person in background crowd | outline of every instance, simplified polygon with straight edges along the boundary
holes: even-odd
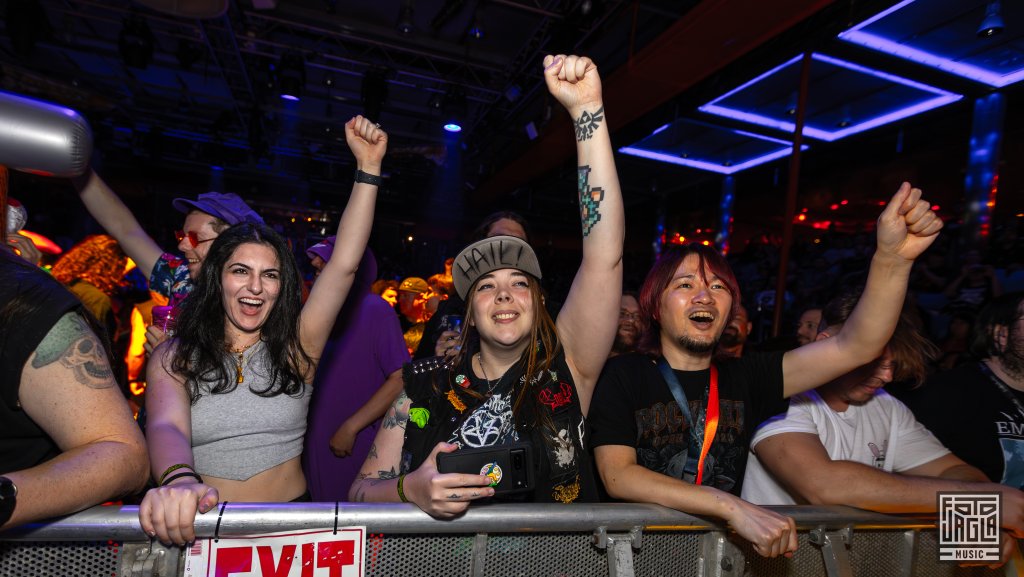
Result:
[[[616,337],[610,353],[610,357],[635,351],[640,335],[640,312],[637,294],[632,291],[624,291],[620,299],[620,307]]]
[[[1002,289],[993,267],[982,262],[981,253],[977,250],[968,250],[963,256],[963,264],[959,275],[953,279],[945,291],[945,295],[949,300],[947,307],[951,310],[968,310],[976,312],[993,298],[1002,295]]]
[[[799,346],[803,346],[815,340],[821,320],[822,309],[817,307],[804,309],[798,320],[796,333]]]
[[[399,282],[392,280],[381,279],[374,282],[371,286],[371,292],[378,295],[390,305],[394,310],[397,305],[398,297],[398,290]]]
[[[494,236],[469,245],[456,257],[453,273],[456,290],[467,303],[460,350],[451,360],[440,357],[407,365],[403,373],[404,391],[389,410],[372,450],[349,493],[353,501],[410,501],[433,517],[451,517],[464,512],[472,501],[494,496],[491,478],[480,474],[438,473],[436,456],[462,448],[497,446],[519,441],[529,442],[538,458],[531,459],[536,481],[534,490],[512,499],[536,502],[584,502],[596,499],[597,494],[584,437],[584,423],[595,384],[613,343],[621,294],[624,223],[622,200],[604,111],[598,70],[588,58],[558,55],[544,58],[544,76],[550,92],[574,118],[578,156],[578,189],[583,237],[583,257],[568,298],[554,322],[545,309],[539,283],[542,274],[535,253],[525,241],[515,236]]]
[[[401,367],[409,358],[397,317],[391,307],[368,289],[377,273],[377,262],[370,250],[366,248],[350,293],[332,328],[314,379],[303,458],[305,472],[313,501],[345,501],[348,490],[369,451],[382,416],[401,391]],[[330,259],[334,249],[335,237],[330,237],[306,250],[315,267],[322,268]]]
[[[98,327],[79,300],[54,279],[35,266],[33,255],[20,250],[23,259],[4,246],[0,255],[0,345],[0,530],[77,511],[91,506],[137,492],[145,485],[148,465],[144,439],[114,379],[109,352],[97,335]],[[0,212],[6,212],[6,184],[0,185]],[[7,238],[6,219],[0,223],[0,238]],[[0,174],[0,182],[6,183],[6,174]]]
[[[67,251],[56,263],[51,270],[52,276],[70,289],[106,331],[106,335],[112,343],[117,331],[117,323],[112,298],[121,280],[125,275],[127,257],[115,239],[107,235],[90,235]]]
[[[729,358],[737,358],[741,357],[750,332],[752,328],[752,323],[748,318],[746,309],[741,304],[736,306],[735,312],[723,332],[718,344],[715,355],[720,361]]]
[[[418,347],[423,334],[425,325],[431,316],[431,312],[427,308],[427,303],[430,293],[429,285],[420,277],[408,277],[401,282],[398,288],[398,309],[400,314],[399,318],[408,350],[413,352]]]
[[[794,520],[739,499],[753,427],[783,409],[785,398],[817,386],[876,358],[895,328],[913,261],[932,243],[943,225],[918,190],[903,182],[878,219],[877,244],[864,295],[840,336],[782,353],[746,354],[741,358],[713,364],[712,353],[741,300],[738,284],[726,260],[712,248],[697,243],[667,251],[649,272],[641,290],[640,302],[645,328],[644,354],[624,355],[609,360],[596,391],[590,418],[595,460],[608,495],[626,501],[655,503],[683,511],[722,518],[762,556],[791,555],[797,545]]]
[[[971,339],[969,351],[974,360],[948,371],[935,373],[922,386],[905,396],[905,401],[920,422],[930,429],[949,449],[992,479],[1009,486],[1024,490],[1024,292],[1013,292],[996,298],[979,312]]]
[[[240,223],[221,233],[211,245],[192,294],[183,302],[174,338],[158,346],[148,364],[146,436],[157,487],[148,491],[139,508],[139,521],[147,534],[165,543],[184,544],[194,539],[194,515],[211,510],[221,500],[259,502],[309,500],[307,485],[300,463],[312,380],[332,326],[353,283],[369,237],[387,137],[380,127],[359,115],[345,124],[346,140],[355,157],[357,169],[352,191],[339,223],[337,245],[303,306],[301,302],[301,275],[286,240],[263,224]]]
[[[937,491],[1000,491],[1003,496],[1003,526],[1021,535],[1024,530],[1024,492],[990,482],[984,473],[949,451],[913,415],[905,405],[882,389],[893,380],[922,383],[937,348],[919,332],[905,307],[895,331],[880,357],[810,391],[791,397],[789,411],[762,424],[753,438],[741,497],[760,505],[845,505],[887,512],[935,512],[938,500]],[[860,295],[855,291],[847,291],[825,306],[819,341],[839,336]],[[1006,541],[1003,560],[1008,560],[1010,539]]]

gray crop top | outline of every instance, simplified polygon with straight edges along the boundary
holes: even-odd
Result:
[[[229,393],[219,394],[203,393],[191,408],[192,448],[196,470],[199,474],[234,480],[243,481],[302,454],[311,387],[307,385],[301,398],[282,394],[271,397],[261,397],[249,389],[263,390],[269,381],[268,360],[265,344],[260,342],[247,351],[243,363],[244,381]],[[237,357],[226,355],[225,364],[229,375],[235,375]]]

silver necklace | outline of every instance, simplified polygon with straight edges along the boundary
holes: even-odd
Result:
[[[487,373],[485,364],[482,359],[482,355],[479,351],[476,356],[488,388],[486,394],[491,396],[491,394],[498,383],[498,380],[492,383]]]

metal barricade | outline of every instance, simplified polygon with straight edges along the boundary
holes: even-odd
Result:
[[[846,507],[772,507],[797,521],[800,547],[793,559],[764,559],[722,525],[656,505],[632,504],[561,505],[557,504],[487,505],[473,507],[456,520],[435,520],[410,504],[311,503],[267,504],[229,503],[195,519],[198,538],[358,526],[367,527],[365,576],[481,577],[488,576],[588,577],[675,576],[711,577],[758,576],[770,577],[826,575],[830,577],[869,576],[990,576],[1017,575],[1018,568],[1012,563],[1004,569],[966,568],[938,561],[935,518],[884,515]],[[180,577],[184,551],[151,542],[140,528],[136,506],[95,507],[77,514],[0,533],[0,577],[94,576],[135,577]]]

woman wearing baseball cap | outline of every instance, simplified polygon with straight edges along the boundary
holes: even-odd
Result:
[[[524,240],[511,236],[494,236],[469,245],[456,257],[452,271],[456,291],[467,303],[461,350],[453,358],[437,357],[408,364],[403,370],[404,390],[387,414],[375,440],[376,451],[370,454],[349,493],[353,501],[410,501],[434,517],[450,517],[464,512],[471,502],[495,495],[492,478],[482,474],[438,473],[436,456],[466,448],[503,446],[519,441],[531,444],[534,490],[515,494],[514,500],[564,503],[596,500],[595,481],[583,439],[584,423],[596,381],[615,337],[622,277],[623,209],[596,66],[586,57],[558,55],[544,58],[544,75],[549,91],[570,112],[576,133],[583,259],[567,299],[555,321],[546,312],[539,283],[542,273],[535,254]]]

